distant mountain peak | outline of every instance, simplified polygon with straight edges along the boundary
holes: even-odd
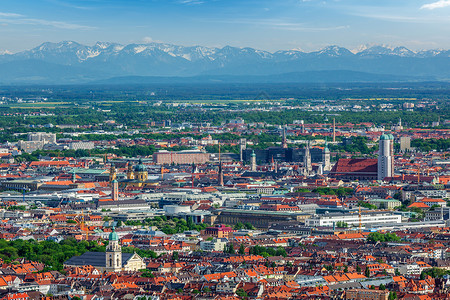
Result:
[[[383,45],[365,45],[352,50],[336,45],[331,45],[317,51],[305,52],[299,49],[283,50],[272,52],[246,47],[225,46],[221,48],[201,46],[183,46],[159,42],[139,43],[125,45],[116,43],[99,41],[92,45],[85,45],[72,41],[62,41],[57,43],[47,42],[32,49],[13,54],[0,50],[0,83],[29,80],[31,74],[44,81],[48,78],[73,82],[87,82],[93,78],[98,79],[126,76],[241,76],[265,76],[295,72],[313,72],[317,71],[338,72],[361,72],[397,76],[423,76],[450,79],[450,50],[430,50],[414,52],[403,46],[394,47]]]

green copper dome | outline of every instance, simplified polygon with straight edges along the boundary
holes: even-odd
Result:
[[[109,235],[109,241],[118,241],[119,239],[118,235],[115,231],[114,227],[113,230]]]
[[[140,159],[138,164],[135,168],[135,172],[142,172],[146,171],[146,168],[142,161],[142,159]]]
[[[382,136],[381,134],[380,140],[394,140],[394,136],[391,134],[383,134]]]

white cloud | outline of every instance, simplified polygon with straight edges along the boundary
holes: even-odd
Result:
[[[422,9],[427,9],[431,10],[439,8],[442,8],[450,6],[450,0],[440,0],[438,1],[423,5],[421,8]]]
[[[3,26],[8,24],[25,25],[37,25],[48,26],[62,29],[81,30],[85,30],[94,29],[93,27],[76,24],[66,22],[49,20],[32,18],[27,18],[29,17],[16,13],[12,13],[0,12],[0,20]]]
[[[205,1],[195,0],[180,0],[182,1],[178,1],[180,2],[178,3],[190,5],[194,5],[203,4],[204,2]]]
[[[144,37],[143,40],[144,43],[152,43],[153,41],[153,39],[152,38],[147,36],[148,37]]]
[[[23,20],[24,24],[28,24],[39,25],[49,26],[62,29],[83,30],[95,29],[93,27],[75,24],[57,21],[52,21],[40,19],[27,19],[25,18],[21,20]]]
[[[23,15],[14,13],[10,13],[0,12],[0,17],[9,17],[7,18],[11,17],[12,18],[23,17]]]

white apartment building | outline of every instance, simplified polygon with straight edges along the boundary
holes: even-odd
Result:
[[[228,242],[228,240],[224,238],[219,238],[221,239],[214,238],[213,240],[209,241],[204,241],[200,242],[200,249],[204,251],[223,251]]]
[[[331,227],[339,222],[343,222],[348,224],[350,226],[358,227],[360,222],[359,213],[348,213],[344,214],[340,213],[329,213],[331,214],[317,215],[305,220],[306,226],[315,227]],[[401,223],[401,215],[396,215],[392,213],[388,212],[363,212],[361,215],[361,223],[364,227],[367,224],[378,224],[397,223]]]

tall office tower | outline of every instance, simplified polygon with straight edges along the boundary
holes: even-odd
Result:
[[[387,177],[393,177],[394,173],[394,164],[393,149],[394,139],[393,135],[389,134],[384,134],[380,137],[379,144],[379,151],[378,162],[377,179],[382,180]]]
[[[245,138],[241,138],[240,141],[240,161],[243,161],[243,151],[246,150],[246,146],[247,142]]]

